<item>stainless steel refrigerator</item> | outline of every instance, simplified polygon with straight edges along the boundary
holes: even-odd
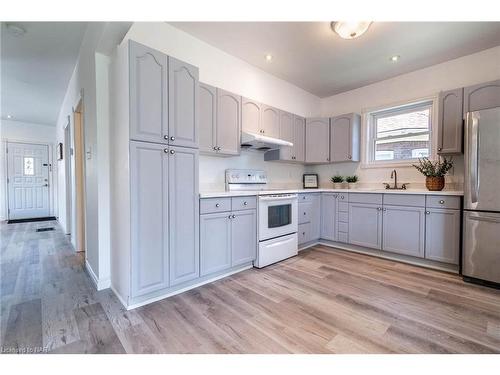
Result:
[[[463,253],[462,272],[465,279],[480,280],[500,284],[500,107],[488,109],[467,113],[465,127],[465,186],[463,228]]]

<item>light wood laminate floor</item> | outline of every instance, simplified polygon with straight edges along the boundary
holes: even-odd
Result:
[[[298,256],[261,270],[252,269],[158,302],[130,311],[125,310],[110,290],[97,292],[85,271],[83,254],[76,254],[56,222],[0,225],[1,235],[1,352],[104,353],[467,353],[500,353],[500,291],[464,283],[459,276],[319,246],[304,251]],[[36,233],[36,227],[55,225],[57,231]]]

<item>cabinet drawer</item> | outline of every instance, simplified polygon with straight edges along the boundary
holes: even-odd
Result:
[[[230,203],[232,204],[231,208],[233,211],[236,210],[255,209],[256,207],[256,197],[252,196],[247,196],[245,197],[235,197],[231,198],[232,202]]]
[[[298,195],[298,202],[306,202],[311,201],[312,195],[310,195],[312,194],[302,193]]]
[[[426,198],[426,206],[430,208],[439,208],[456,209],[460,209],[460,197],[456,196],[428,195]]]
[[[231,198],[206,198],[200,200],[200,214],[213,213],[219,212],[230,211],[231,209]]]
[[[338,201],[338,208],[339,212],[345,212],[347,213],[349,209],[349,206],[347,202]]]
[[[299,244],[303,244],[311,241],[311,224],[309,223],[305,223],[303,224],[299,224],[298,227],[298,242]]]
[[[339,210],[338,215],[338,221],[341,222],[348,223],[348,212],[340,212]]]
[[[338,225],[338,231],[341,232],[347,233],[348,231],[348,223],[346,222],[339,222]]]
[[[350,193],[349,196],[349,202],[358,203],[378,204],[382,204],[382,194],[362,193]]]
[[[338,242],[348,243],[348,233],[344,232],[338,232]]]
[[[406,206],[425,207],[425,195],[405,194],[384,194],[383,201],[384,205],[393,205]]]
[[[312,203],[303,203],[298,205],[298,223],[300,224],[307,223],[311,221],[312,209]]]

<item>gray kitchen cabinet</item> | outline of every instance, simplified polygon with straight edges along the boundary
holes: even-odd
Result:
[[[235,211],[232,213],[231,226],[231,264],[233,267],[253,261],[256,259],[257,240],[257,228],[256,230],[257,221],[256,210],[243,210],[241,211]]]
[[[311,219],[310,223],[311,223],[310,231],[312,240],[318,240],[321,235],[321,194],[311,194],[311,216],[310,214]]]
[[[477,111],[491,108],[500,107],[500,80],[498,80],[467,87],[464,90],[464,104],[463,108],[464,114],[464,119],[467,112]]]
[[[280,129],[280,138],[286,141],[290,142],[294,144],[292,147],[286,146],[281,146],[279,149],[279,159],[285,161],[293,161],[294,159],[295,133],[294,124],[295,126],[294,116],[290,113],[284,111],[280,111],[280,119],[279,123]]]
[[[216,134],[217,118],[216,114],[217,110],[217,89],[214,87],[200,82],[199,87],[199,126],[200,142],[199,146],[200,152],[207,153],[217,153],[216,144]]]
[[[250,133],[257,134],[262,133],[261,118],[261,104],[255,101],[246,98],[242,98],[242,130]]]
[[[293,119],[294,137],[293,156],[294,161],[301,162],[305,162],[305,118],[295,115]]]
[[[305,194],[300,194],[298,208],[298,239],[300,245],[306,242],[314,241],[319,239],[321,235],[321,194],[315,193],[309,193]]]
[[[425,237],[425,207],[395,206],[383,205],[383,231],[382,242],[384,251],[413,256],[416,257],[424,257]]]
[[[427,208],[426,213],[425,258],[436,261],[458,265],[459,261],[460,235],[460,218],[461,214],[460,210],[448,209]]]
[[[261,113],[261,121],[262,131],[261,131],[263,135],[275,138],[280,138],[280,111],[276,108],[263,104],[261,108],[262,108]]]
[[[321,231],[320,238],[332,241],[337,241],[337,201],[338,193],[321,193]]]
[[[198,180],[199,151],[195,149],[169,146],[168,150],[169,160],[169,238],[170,268],[170,285],[173,286],[199,277],[199,213]],[[147,222],[150,223],[150,218],[146,218]]]
[[[360,161],[360,133],[361,119],[360,115],[353,113],[343,115],[334,117],[330,119],[330,162]]]
[[[129,121],[130,131],[129,137],[133,140],[162,143],[169,143],[164,137],[168,135],[168,69],[167,56],[160,52],[130,40],[129,45],[129,85],[130,117]]]
[[[330,159],[329,154],[329,148],[330,144],[329,139],[329,118],[308,118],[306,121],[306,133],[305,140],[306,144],[305,151],[305,163],[328,163]]]
[[[198,113],[199,89],[198,68],[169,56],[168,61],[168,68],[169,72],[168,81],[168,104],[169,112],[168,131],[169,145],[195,148],[199,147]]]
[[[352,244],[380,250],[382,249],[382,205],[365,203],[353,203],[349,202],[349,228],[348,235],[349,243]]]
[[[164,151],[165,145],[132,141],[130,145],[130,174],[132,183],[130,185],[130,223],[131,259],[131,296],[136,297],[167,288],[169,287],[169,233],[168,212],[169,208],[168,189],[169,172],[168,167],[168,155]]]
[[[223,212],[221,213],[216,213],[200,215],[200,277],[229,268],[231,265],[231,212]]]
[[[463,125],[463,88],[462,88],[441,92],[439,95],[438,116],[438,140],[437,153],[443,155],[461,153],[462,151]]]
[[[240,151],[241,117],[241,96],[232,93],[221,89],[217,89],[217,122],[215,144],[216,150],[218,154],[227,155],[239,155]]]

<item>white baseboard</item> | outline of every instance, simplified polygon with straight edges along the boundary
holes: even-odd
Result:
[[[111,282],[110,278],[103,279],[99,279],[94,272],[91,266],[86,259],[85,263],[85,267],[90,277],[94,284],[94,285],[98,291],[105,289],[110,288],[111,284]]]

